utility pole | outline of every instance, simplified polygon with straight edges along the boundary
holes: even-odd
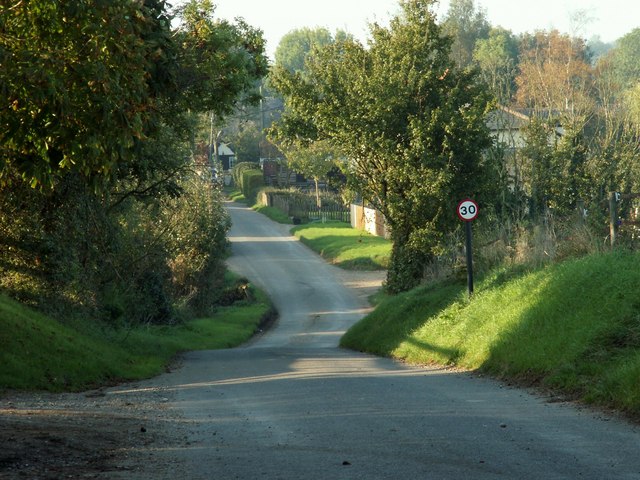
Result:
[[[214,147],[213,145],[214,141],[213,137],[214,123],[214,115],[213,111],[211,112],[210,113],[210,131],[209,148],[208,159],[209,165],[212,169],[212,174],[213,172],[213,151]]]

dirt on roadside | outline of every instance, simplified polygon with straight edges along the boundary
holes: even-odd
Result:
[[[166,471],[167,465],[162,465],[162,457],[156,458],[154,453],[169,445],[180,445],[180,427],[166,407],[169,400],[160,389],[137,391],[135,385],[120,392],[116,391],[94,391],[76,394],[41,394],[12,393],[0,395],[0,479],[155,478],[164,477],[153,473]],[[144,465],[144,475],[140,470]]]

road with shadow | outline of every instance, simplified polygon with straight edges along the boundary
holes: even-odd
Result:
[[[234,250],[228,265],[268,292],[281,316],[272,329],[240,349],[187,353],[180,368],[141,387],[161,390],[166,399],[164,407],[172,411],[184,433],[179,442],[156,453],[169,466],[165,478],[212,479],[640,479],[640,431],[632,425],[570,404],[555,402],[476,375],[439,368],[418,368],[338,348],[339,336],[366,312],[367,304],[358,282],[346,282],[344,274],[326,263],[289,235],[286,228],[238,204],[227,204],[234,224],[229,236]]]

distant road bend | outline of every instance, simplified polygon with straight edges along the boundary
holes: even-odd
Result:
[[[550,403],[537,396],[477,376],[435,368],[418,368],[337,348],[341,334],[367,312],[366,289],[356,276],[328,265],[288,234],[287,229],[239,204],[227,204],[234,223],[229,237],[234,250],[228,265],[269,293],[280,315],[275,327],[244,347],[230,350],[187,353],[181,368],[148,382],[148,388],[161,387],[168,397],[167,407],[179,415],[186,432],[183,443],[157,453],[175,465],[165,478],[206,479],[530,479],[640,479],[640,430],[635,426],[563,403]]]

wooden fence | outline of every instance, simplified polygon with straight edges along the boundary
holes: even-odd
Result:
[[[277,208],[292,218],[301,222],[314,220],[327,221],[339,221],[350,223],[351,216],[349,208],[342,204],[340,197],[327,193],[321,193],[321,208],[317,204],[315,194],[289,191],[281,192],[275,191],[271,192],[261,192],[260,204]]]

